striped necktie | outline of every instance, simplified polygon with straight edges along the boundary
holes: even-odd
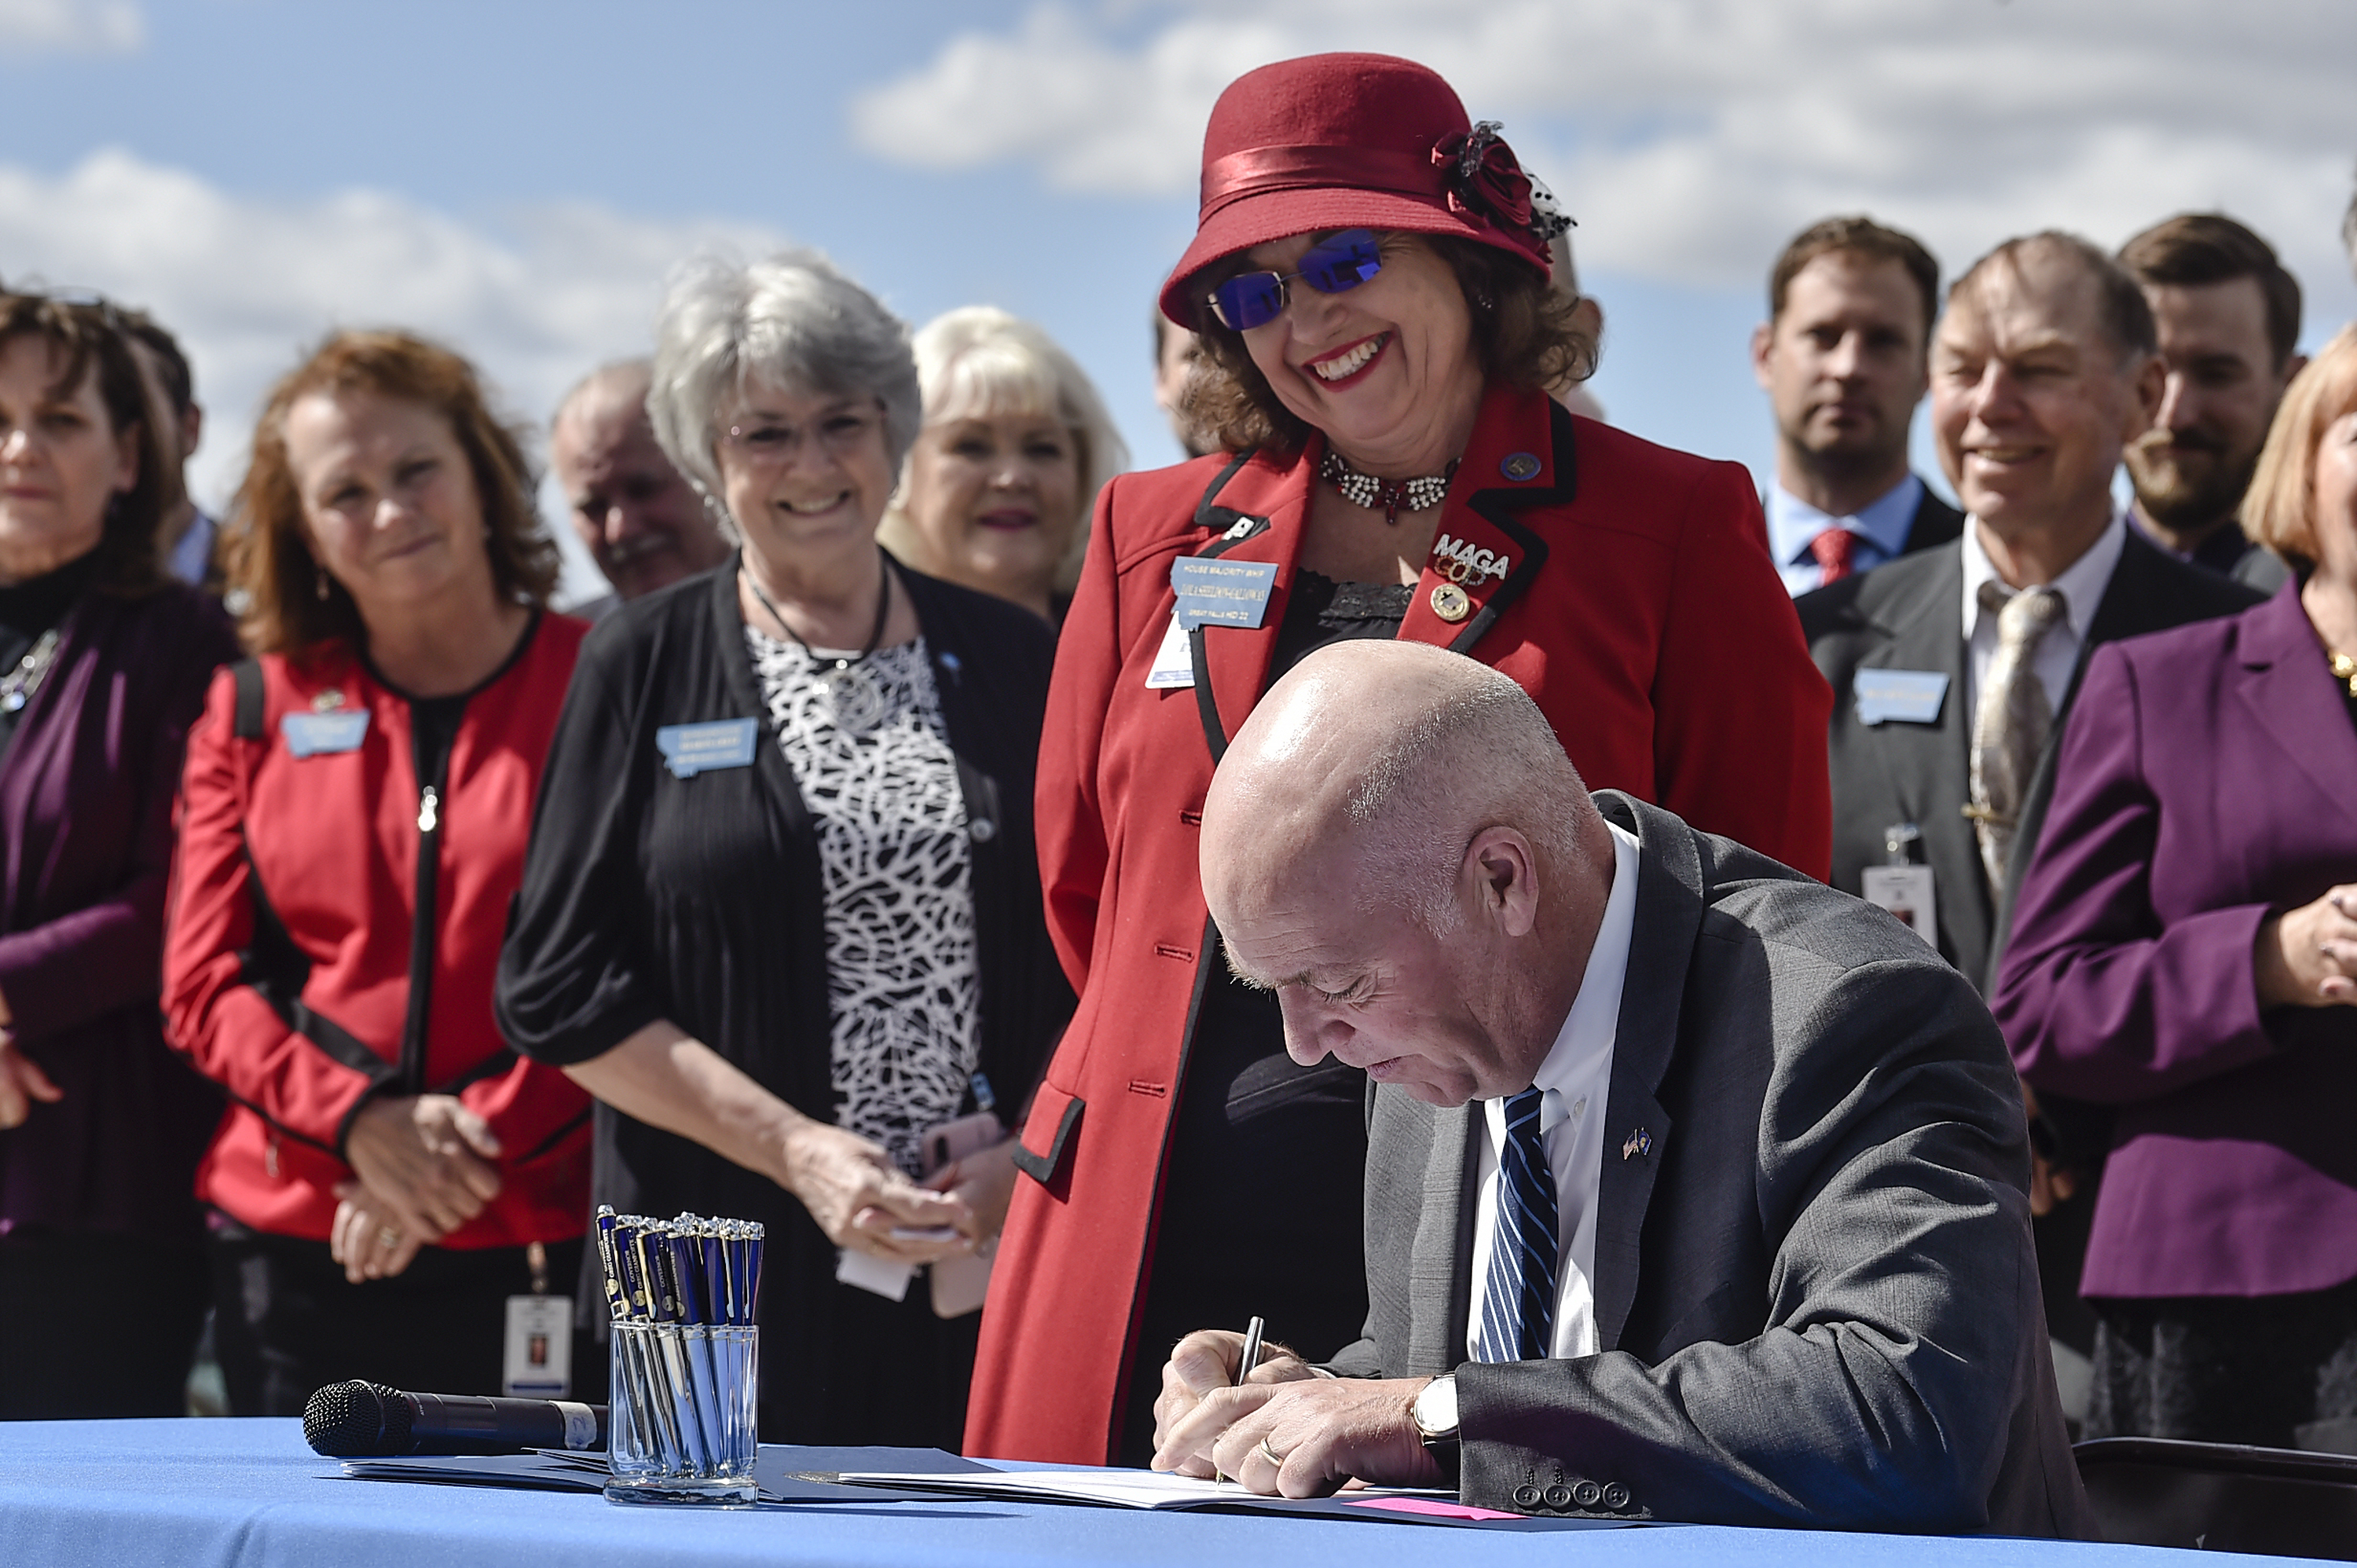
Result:
[[[1485,1288],[1477,1359],[1485,1362],[1544,1359],[1551,1356],[1558,1266],[1557,1193],[1544,1145],[1540,1115],[1544,1092],[1534,1087],[1507,1098],[1504,1105],[1505,1134],[1497,1183],[1497,1216]]]

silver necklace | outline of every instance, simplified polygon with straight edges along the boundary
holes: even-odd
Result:
[[[1329,446],[1322,461],[1318,476],[1352,504],[1366,510],[1383,510],[1386,524],[1396,524],[1400,510],[1419,511],[1441,504],[1458,463],[1453,459],[1441,474],[1398,480],[1386,479],[1357,470]]]
[[[21,712],[38,690],[53,661],[59,643],[59,630],[52,628],[44,633],[8,674],[0,678],[0,711],[11,714]]]
[[[881,579],[875,619],[866,646],[856,656],[825,658],[822,656],[794,629],[763,591],[748,568],[742,569],[746,583],[757,599],[791,639],[815,662],[830,666],[818,671],[821,682],[827,690],[836,725],[851,735],[863,736],[872,731],[885,715],[884,693],[871,671],[864,666],[879,643],[889,614],[891,568],[888,559],[880,562]]]

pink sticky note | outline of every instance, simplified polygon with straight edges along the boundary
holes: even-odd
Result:
[[[1411,1497],[1385,1497],[1361,1499],[1341,1499],[1355,1507],[1437,1518],[1470,1520],[1506,1520],[1523,1517],[1514,1513],[1490,1509],[1432,1498]]]

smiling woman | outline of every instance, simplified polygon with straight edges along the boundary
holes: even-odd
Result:
[[[348,1376],[453,1392],[500,1393],[505,1300],[576,1267],[587,1216],[587,1099],[559,1072],[514,1058],[492,1022],[490,993],[500,929],[520,875],[531,804],[584,626],[544,612],[555,552],[532,510],[532,477],[513,436],[490,414],[473,369],[454,353],[405,333],[339,333],[278,383],[257,425],[252,463],[228,536],[231,585],[245,596],[244,636],[258,657],[219,677],[190,743],[163,997],[172,1042],[233,1099],[199,1175],[199,1195],[211,1206],[217,1344],[235,1414],[296,1414],[320,1384]]]
[[[162,463],[136,363],[111,307],[0,293],[0,815],[6,854],[0,861],[0,1322],[43,1328],[0,1335],[0,1419],[178,1415],[205,1302],[200,1216],[188,1193],[220,1101],[165,1049],[155,997],[175,793],[185,740],[214,665],[236,654],[225,618],[207,597],[164,578],[158,557]]]
[[[1198,232],[1162,291],[1163,314],[1202,335],[1211,363],[1187,406],[1229,452],[1105,486],[1060,645],[1040,768],[1041,856],[1052,936],[1082,999],[1034,1101],[975,1385],[967,1452],[1031,1459],[1145,1462],[1169,1348],[1188,1330],[1265,1317],[1270,1333],[1315,1358],[1359,1336],[1368,1300],[1360,1243],[1364,1075],[1305,1046],[1294,1063],[1275,999],[1231,977],[1197,877],[1197,837],[1211,771],[1263,692],[1316,648],[1348,638],[1421,640],[1495,666],[1531,693],[1590,786],[1620,789],[1815,875],[1827,868],[1826,692],[1769,558],[1760,508],[1743,469],[1664,450],[1561,411],[1547,393],[1594,363],[1591,317],[1550,286],[1550,242],[1566,223],[1490,124],[1473,124],[1447,82],[1414,62],[1376,55],[1320,55],[1261,69],[1231,84],[1209,119]]]
[[[940,316],[917,334],[913,342],[926,417],[905,468],[900,502],[886,518],[878,535],[898,557],[931,574],[1006,597],[1060,624],[1077,581],[1088,538],[1087,517],[1098,491],[1127,461],[1127,453],[1096,390],[1078,365],[1039,328],[991,306],[969,306]]]
[[[602,625],[568,695],[500,976],[500,1021],[519,1050],[563,1068],[602,1101],[595,1180],[599,1199],[658,1214],[683,1207],[764,1221],[770,1239],[759,1426],[769,1441],[955,1446],[962,1425],[981,1289],[1015,1174],[999,1114],[1018,1107],[1071,1002],[1046,940],[1029,829],[1032,780],[1052,646],[1045,621],[1003,600],[898,565],[877,547],[876,532],[919,424],[918,381],[905,326],[821,257],[799,252],[747,266],[700,262],[675,277],[662,312],[649,408],[660,441],[741,547],[726,566],[620,607]]]

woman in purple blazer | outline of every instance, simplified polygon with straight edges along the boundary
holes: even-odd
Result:
[[[2022,884],[1991,1005],[2031,1087],[2118,1108],[2080,1288],[2099,1317],[2088,1436],[2146,1435],[2284,1446],[2347,1446],[2357,1431],[2357,328],[2343,330],[2292,385],[2273,426],[2244,511],[2246,530],[2293,562],[2297,580],[2243,615],[2115,643],[2095,651],[2071,714],[2047,822]]]
[[[218,1096],[164,1047],[158,1012],[163,916],[183,742],[216,665],[237,655],[228,621],[210,601],[166,577],[156,544],[166,476],[137,367],[109,308],[0,292],[0,1418],[177,1414],[208,1294],[192,1171],[221,1109]]]

